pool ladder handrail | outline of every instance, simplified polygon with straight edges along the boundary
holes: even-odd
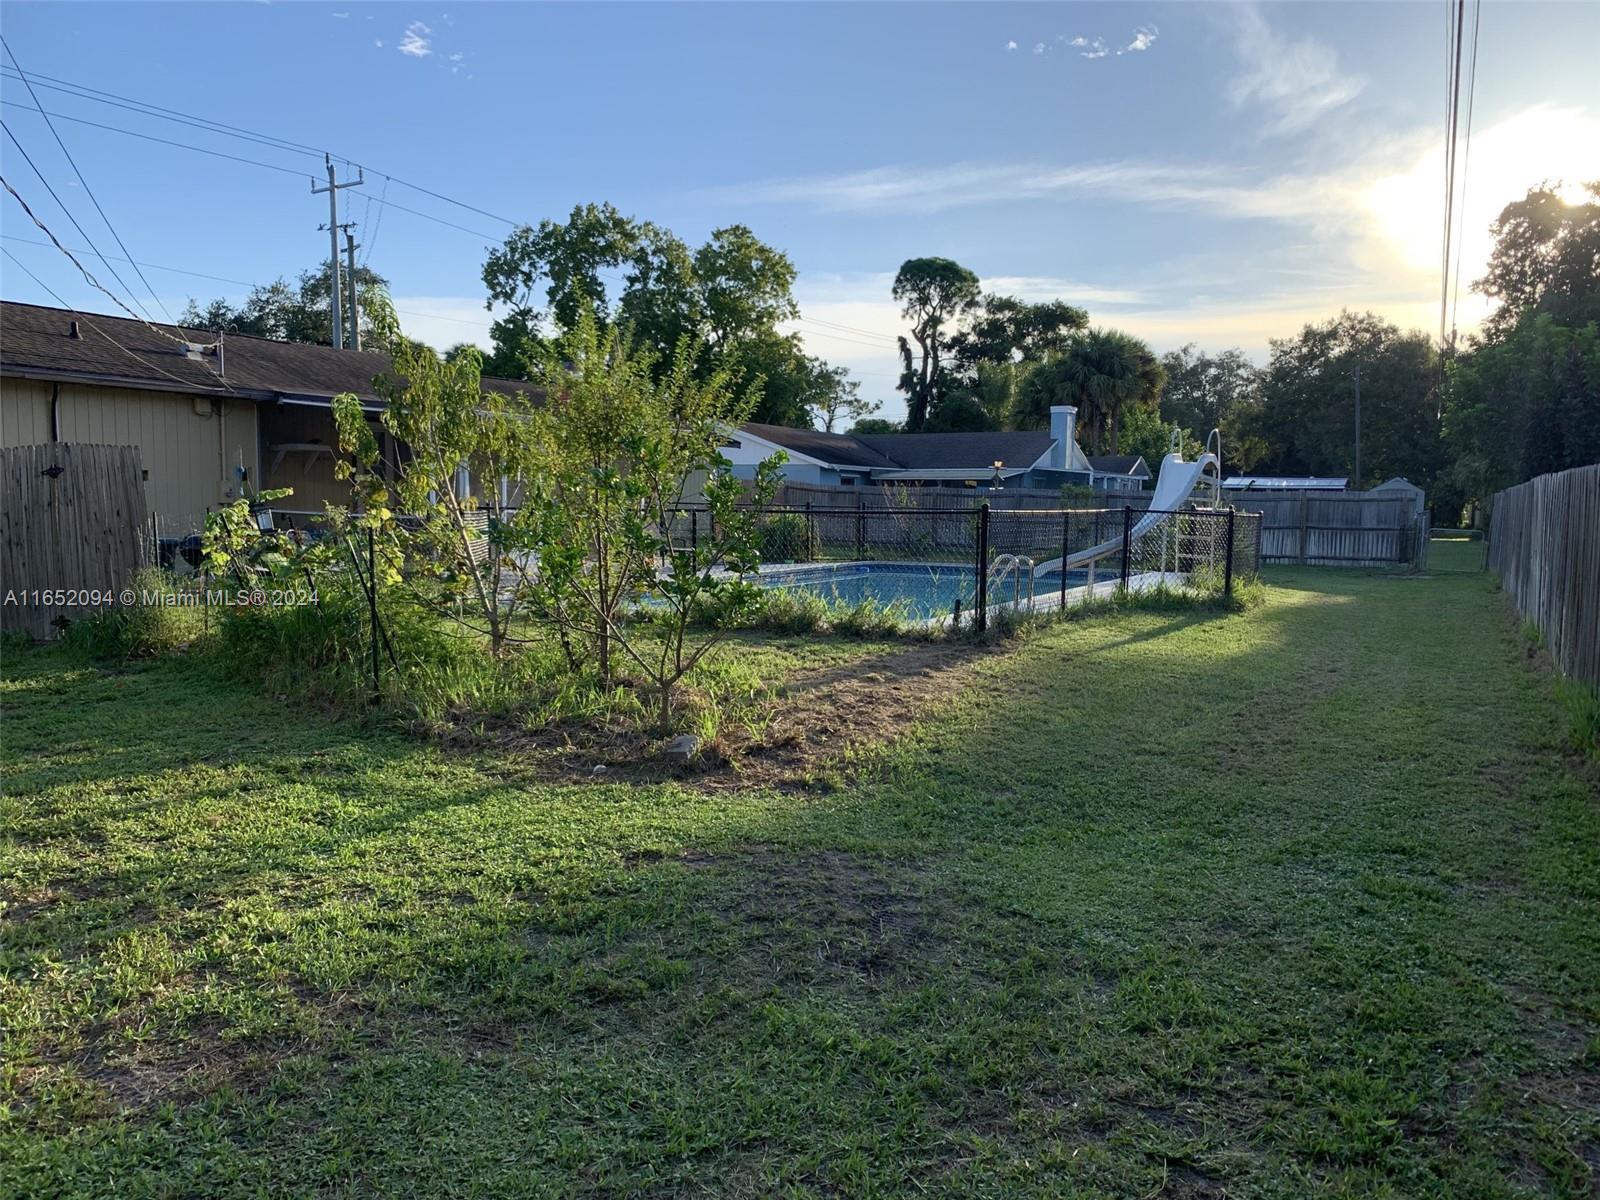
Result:
[[[1026,579],[1028,607],[1032,608],[1035,597],[1034,561],[1030,556],[1006,553],[996,557],[989,566],[987,594],[993,598],[1010,574],[1013,582],[1013,594],[1011,602],[1013,608],[1021,608],[1023,586]]]

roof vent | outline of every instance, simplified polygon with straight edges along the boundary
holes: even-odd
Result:
[[[75,319],[70,321],[69,326],[69,338],[75,340],[81,340],[82,336],[80,331],[79,322]]]

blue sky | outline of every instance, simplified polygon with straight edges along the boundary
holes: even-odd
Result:
[[[717,226],[741,221],[795,259],[807,346],[850,370],[892,416],[897,318],[888,285],[903,258],[934,253],[961,260],[995,289],[1068,300],[1166,350],[1190,341],[1265,355],[1267,340],[1348,307],[1374,308],[1409,326],[1437,328],[1444,95],[1444,7],[1440,4],[704,5],[4,3],[3,33],[24,69],[343,154],[366,166],[367,185],[342,194],[375,269],[389,278],[408,327],[437,344],[484,337],[480,270],[486,245],[511,227],[390,182],[391,174],[515,220],[561,219],[576,202],[608,200],[697,242]],[[41,89],[47,110],[274,164],[284,171],[207,156],[60,119],[55,124],[135,260],[240,281],[228,284],[146,266],[155,293],[174,314],[188,297],[243,296],[245,282],[292,276],[325,253],[326,198],[309,193],[316,159]],[[1463,277],[1477,274],[1493,212],[1540,179],[1600,178],[1599,4],[1484,4],[1466,199]],[[7,123],[102,251],[117,251],[19,82],[1,84]],[[6,198],[4,245],[71,305],[110,309]],[[70,247],[84,242],[8,141],[0,158],[6,176]],[[0,261],[5,297],[51,303],[48,294],[9,261]],[[406,213],[400,204],[467,227],[467,233]],[[1463,295],[1462,325],[1477,321],[1482,305]]]

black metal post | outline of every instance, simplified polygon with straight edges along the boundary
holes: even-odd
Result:
[[[858,496],[858,509],[856,525],[856,550],[855,561],[862,561],[865,556],[866,524],[864,496]]]
[[[691,510],[690,514],[691,518],[691,553],[697,556],[698,544],[698,510]]]
[[[1064,613],[1066,606],[1067,576],[1067,566],[1066,561],[1069,550],[1069,526],[1071,510],[1064,510],[1062,516],[1061,567],[1059,610]]]
[[[989,544],[990,506],[987,501],[980,506],[978,517],[976,594],[975,611],[975,629],[981,633],[986,631],[988,599],[988,573],[987,569]]]
[[[379,626],[376,599],[375,542],[373,530],[369,527],[367,531],[368,553],[368,587],[372,672],[372,683],[373,687],[371,701],[375,706],[381,699],[380,685],[379,634]]]
[[[1225,555],[1225,584],[1224,591],[1226,596],[1231,598],[1233,590],[1234,548],[1235,524],[1236,511],[1230,508],[1227,515],[1227,543]]]
[[[1133,509],[1125,504],[1123,510],[1123,539],[1120,569],[1120,586],[1123,590],[1127,589],[1130,579],[1130,560],[1133,519]]]
[[[805,502],[806,534],[805,561],[810,562],[817,561],[815,527],[813,511],[813,502],[809,500]]]

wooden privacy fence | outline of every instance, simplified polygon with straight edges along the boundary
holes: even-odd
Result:
[[[0,628],[24,631],[38,640],[52,636],[61,618],[73,619],[106,608],[129,583],[143,560],[146,507],[139,453],[136,447],[52,443],[0,449]]]
[[[1518,609],[1538,627],[1558,667],[1565,675],[1600,686],[1600,463],[1541,476],[1493,496],[1487,561]]]
[[[1292,491],[1281,494],[1235,493],[1227,498],[1242,510],[1262,514],[1262,560],[1267,563],[1362,567],[1416,564],[1426,545],[1426,525],[1409,498],[1381,493],[1321,493],[1313,491]]]

